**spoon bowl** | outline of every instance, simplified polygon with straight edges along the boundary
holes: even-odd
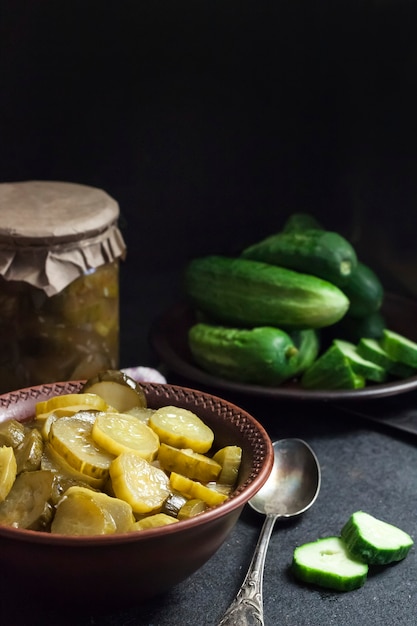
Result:
[[[274,462],[272,471],[266,483],[249,501],[249,505],[257,512],[266,515],[271,514],[280,517],[292,517],[302,513],[312,506],[319,493],[321,479],[319,463],[315,454],[309,445],[301,439],[290,438],[277,441],[273,443],[274,455]]]
[[[249,505],[256,511],[266,516],[252,559],[245,578],[235,598],[220,621],[219,626],[263,625],[263,607],[262,590],[263,574],[266,554],[273,528],[277,519],[291,518],[299,515],[309,509],[318,497],[321,481],[321,472],[318,460],[312,449],[305,441],[295,438],[281,439],[273,443],[274,455],[274,462],[272,470],[265,484],[249,501]]]

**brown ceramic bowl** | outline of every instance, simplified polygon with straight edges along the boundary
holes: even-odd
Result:
[[[263,485],[272,469],[273,453],[270,439],[263,427],[250,415],[233,404],[214,396],[191,389],[156,383],[143,383],[149,407],[156,408],[166,405],[175,405],[195,411],[215,432],[215,445],[222,446],[229,444],[241,445],[243,452],[241,469],[236,490],[226,502],[192,519],[165,527],[125,534],[85,537],[62,536],[28,530],[0,527],[0,563],[4,577],[1,594],[6,595],[16,586],[43,596],[61,599],[70,595],[74,602],[119,605],[135,603],[163,592],[188,577],[205,563],[222,544],[236,523],[245,504]],[[0,396],[0,422],[13,418],[23,422],[33,417],[35,403],[55,395],[75,393],[81,389],[82,382],[67,382],[42,385],[13,392]]]

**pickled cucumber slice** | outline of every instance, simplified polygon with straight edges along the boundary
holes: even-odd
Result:
[[[132,378],[120,371],[116,370],[107,370],[88,380],[83,387],[83,392],[97,394],[105,400],[117,412],[124,413],[135,407],[147,407],[147,402],[145,393],[138,383]]]
[[[17,472],[17,464],[13,448],[8,446],[2,446],[0,449],[0,502],[2,502],[8,495],[15,481]]]
[[[51,525],[51,533],[55,534],[72,535],[101,535],[114,534],[116,531],[116,523],[109,511],[104,507],[91,495],[96,492],[78,487],[70,487],[66,492],[57,507],[54,518]]]
[[[41,469],[50,471],[57,475],[60,481],[69,482],[71,485],[75,483],[82,485],[87,485],[94,489],[102,489],[106,483],[108,476],[105,476],[101,478],[95,478],[76,470],[48,443],[45,443],[44,450],[41,461]]]
[[[66,407],[55,409],[48,412],[37,415],[35,419],[35,424],[37,428],[40,428],[43,435],[44,435],[48,428],[48,422],[54,421],[62,417],[69,417],[74,415],[79,412],[89,411],[93,414],[97,412],[97,409],[91,409],[89,405],[75,405]],[[45,429],[45,433],[43,430],[41,429]]]
[[[188,501],[183,495],[173,492],[172,492],[164,503],[163,507],[162,512],[173,517],[178,517],[179,512],[184,505]]]
[[[219,483],[234,486],[237,480],[242,457],[242,448],[238,446],[229,445],[217,451],[212,458],[215,461],[221,465],[222,469],[220,474],[217,479]]]
[[[25,436],[26,430],[25,426],[21,423],[13,419],[6,422],[0,423],[0,446],[6,446],[10,447],[15,448],[23,442]]]
[[[386,522],[382,521],[363,511],[358,511],[351,516],[342,529],[341,535],[350,553],[356,557],[369,564],[374,564],[383,565],[404,559],[407,555],[413,545],[413,540],[407,533],[396,527]]]
[[[293,555],[292,570],[297,580],[340,591],[349,591],[360,587],[366,582],[368,571],[368,565],[350,555],[344,542],[340,537],[327,537],[313,542],[302,545],[296,548]]]
[[[181,507],[178,513],[178,519],[180,520],[189,519],[207,510],[208,506],[204,501],[196,498],[189,500]]]
[[[163,443],[159,446],[158,459],[162,468],[169,472],[173,471],[193,479],[204,483],[216,480],[222,469],[221,465],[212,459],[202,454],[195,452],[191,449],[179,449]]]
[[[17,466],[17,474],[19,474],[23,471],[31,471],[38,470],[40,467],[44,444],[42,436],[38,430],[34,429],[29,429],[23,441],[15,450],[15,454]]]
[[[80,393],[78,394],[65,394],[61,396],[54,396],[47,400],[36,403],[35,410],[35,416],[38,417],[39,415],[46,414],[57,409],[71,407],[81,407],[77,410],[80,410],[84,407],[101,411],[105,411],[110,408],[107,402],[100,396],[94,393]]]
[[[155,432],[147,425],[133,416],[128,414],[114,413],[99,413],[93,425],[92,436],[97,445],[112,454],[117,455],[129,451],[135,452],[148,461],[152,461],[157,455],[159,447],[159,438]]]
[[[196,481],[190,479],[178,473],[172,472],[170,476],[170,484],[173,489],[180,492],[186,497],[190,499],[199,499],[206,503],[209,506],[216,506],[224,502],[228,496],[212,489]]]
[[[108,476],[110,465],[115,456],[99,447],[94,440],[92,436],[93,422],[90,414],[79,413],[74,416],[60,418],[52,423],[49,435],[49,442],[56,452],[62,456],[72,468],[80,472],[94,478],[105,478]]]
[[[141,407],[137,406],[132,408],[125,412],[125,414],[133,415],[135,417],[141,421],[147,424],[149,423],[150,416],[156,410],[148,407]]]
[[[164,513],[159,513],[152,515],[148,516],[134,523],[132,529],[137,531],[164,526],[178,522],[179,520],[175,518]]]
[[[130,531],[132,526],[135,522],[135,518],[131,506],[126,502],[118,498],[109,495],[105,493],[92,490],[82,486],[72,486],[65,492],[65,496],[76,497],[80,494],[86,498],[90,498],[94,502],[100,507],[110,514],[115,524],[115,532],[122,533]]]
[[[0,524],[17,528],[24,528],[34,530],[45,530],[52,518],[53,514],[53,507],[50,501],[53,493],[54,485],[54,475],[52,472],[41,470],[30,472],[22,472],[16,479],[6,499],[0,503]]]
[[[152,465],[137,454],[132,452],[124,452],[115,458],[111,464],[110,469],[110,475],[113,489],[116,496],[130,504],[135,514],[142,514],[159,512],[170,493],[170,487],[168,478],[164,471]]]
[[[214,433],[198,416],[191,411],[182,408],[171,406],[165,406],[155,411],[151,416],[149,422],[150,427],[157,433],[161,442],[177,448],[190,448],[196,452],[204,454],[211,448],[214,438]]]

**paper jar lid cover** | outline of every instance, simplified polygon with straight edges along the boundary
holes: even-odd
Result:
[[[103,190],[79,184],[54,181],[26,181],[0,184],[0,276],[9,281],[24,281],[42,290],[49,296],[58,293],[79,276],[100,266],[125,256],[126,246],[117,224],[119,213],[118,203]]]

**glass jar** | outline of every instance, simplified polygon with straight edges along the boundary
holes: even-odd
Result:
[[[118,204],[102,190],[71,183],[31,181],[0,184],[0,393],[41,383],[89,378],[104,369],[119,367],[119,260],[125,256],[125,245],[117,224],[119,213]]]

